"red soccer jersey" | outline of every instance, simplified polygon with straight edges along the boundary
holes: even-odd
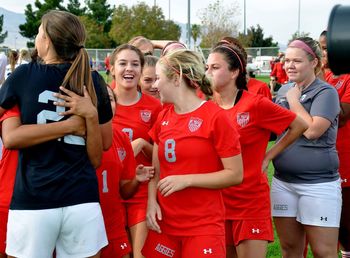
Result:
[[[17,168],[18,158],[18,150],[10,150],[3,147],[2,150],[2,157],[0,163],[0,208],[8,209],[11,201]],[[8,118],[13,117],[20,117],[20,112],[17,106],[16,106],[11,109],[6,111],[0,118],[1,123]]]
[[[342,180],[342,187],[350,187],[350,127],[350,121],[349,119],[343,127],[339,127],[338,131],[337,140],[337,149],[339,156],[339,170]],[[350,74],[346,74],[339,76],[334,76],[332,72],[326,72],[325,77],[326,81],[337,89],[339,96],[340,102],[350,104]]]
[[[111,148],[103,153],[102,159],[100,167],[95,171],[98,179],[100,199],[100,202],[105,224],[107,235],[109,240],[116,239],[123,233],[119,232],[125,232],[125,213],[119,192],[119,186],[120,180],[130,180],[134,178],[136,165],[131,145],[127,135],[114,129],[113,136],[113,140]]]
[[[131,141],[138,138],[142,138],[151,143],[151,139],[148,133],[152,127],[157,118],[158,114],[162,109],[162,106],[159,100],[153,97],[146,94],[142,94],[140,100],[135,104],[128,106],[117,104],[116,109],[116,114],[113,119],[113,126],[115,130],[121,131],[126,133]],[[130,199],[126,201],[130,203],[135,202],[147,202],[147,190],[148,182],[140,184],[137,193]],[[136,156],[136,164],[142,164],[146,166],[151,166],[151,158],[145,156],[142,151],[140,154]]]
[[[284,84],[288,82],[288,77],[284,68],[284,64],[280,62],[279,62],[274,65],[274,69],[272,71],[270,75],[273,76],[277,77],[277,82],[281,84]]]
[[[226,112],[220,108],[215,103],[209,102],[205,102],[201,107],[192,112],[185,114],[177,114],[172,107],[161,112],[155,125],[149,133],[158,145],[158,155],[160,166],[160,179],[170,175],[178,175],[216,172],[223,168],[222,163],[220,158],[224,158],[234,156],[240,154],[239,136],[229,119]],[[220,235],[224,234],[224,207],[221,190],[217,190],[193,187],[176,192],[167,197],[163,197],[158,191],[158,201],[161,207],[163,216],[163,220],[159,222],[162,230],[166,234],[182,236],[203,235]]]
[[[248,91],[253,93],[262,95],[266,97],[271,100],[272,100],[272,96],[269,88],[267,84],[259,80],[252,78],[251,77],[248,81],[247,85]]]
[[[277,105],[260,95],[255,95],[243,90],[243,93],[237,104],[231,109],[227,110],[233,124],[237,129],[240,135],[240,142],[242,151],[244,174],[243,184],[224,189],[223,193],[226,210],[226,219],[234,220],[247,219],[264,219],[271,217],[270,208],[270,200],[268,180],[266,174],[262,172],[262,162],[264,158],[271,131],[277,134],[281,134],[289,125],[295,119],[296,115],[290,111],[283,108]]]

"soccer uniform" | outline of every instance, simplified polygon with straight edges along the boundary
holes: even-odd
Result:
[[[350,148],[349,150],[350,142],[350,121],[348,120],[344,126],[338,128],[337,141],[337,148],[339,159],[339,171],[342,181],[342,187],[350,187]],[[327,82],[335,87],[339,95],[340,102],[350,104],[350,75],[348,74],[343,75],[339,76],[334,76],[332,72],[330,71],[325,74],[325,78]]]
[[[10,207],[10,215],[12,210],[37,210],[49,212],[49,209],[72,207],[66,210],[76,210],[71,206],[96,202],[97,206],[91,205],[86,208],[101,209],[98,204],[99,198],[98,187],[95,169],[90,162],[86,148],[84,138],[70,135],[64,137],[19,150],[19,159],[13,195]],[[41,124],[59,121],[66,118],[58,114],[66,109],[53,105],[53,101],[58,101],[52,94],[58,92],[65,76],[70,67],[69,63],[63,64],[47,65],[34,62],[18,67],[6,81],[0,89],[0,107],[10,109],[17,103],[20,110],[22,124]],[[97,107],[100,125],[107,122],[113,117],[108,93],[103,78],[96,72],[91,72],[98,101]],[[102,217],[100,209],[95,215],[96,223],[101,224],[97,220]],[[100,236],[105,236],[105,230],[101,229]],[[10,254],[19,254],[11,249]],[[8,237],[11,228],[8,227]],[[105,245],[104,239],[100,244]],[[24,249],[30,245],[23,245]],[[9,216],[9,224],[12,217]],[[17,244],[12,247],[17,248]],[[7,247],[9,248],[10,240]]]
[[[2,158],[0,164],[0,253],[5,253],[6,241],[7,224],[8,216],[8,212],[13,191],[14,183],[15,179],[18,160],[18,151],[14,150],[6,149],[4,146],[2,149]],[[17,106],[16,106],[9,110],[8,110],[1,116],[0,121],[1,123],[8,118],[13,117],[20,117],[19,111]]]
[[[99,186],[100,202],[105,224],[109,245],[102,250],[101,257],[121,257],[131,252],[131,249],[125,228],[125,212],[119,192],[120,180],[133,180],[135,173],[135,161],[132,148],[128,137],[124,133],[114,130],[113,135],[113,142],[111,148],[103,153],[101,165],[96,171]]]
[[[138,102],[132,105],[126,106],[117,103],[116,109],[116,113],[113,120],[113,129],[126,133],[131,141],[141,138],[151,143],[151,139],[148,133],[157,118],[158,114],[162,108],[160,101],[149,95],[140,93],[141,96]],[[140,184],[138,190],[134,196],[125,202],[127,211],[127,223],[129,227],[145,220],[146,216],[147,203],[148,181]],[[145,156],[143,152],[140,152],[136,157],[136,164],[142,164],[146,166],[151,166],[151,158]]]
[[[244,173],[243,183],[239,185],[223,189],[223,194],[226,211],[226,220],[231,220],[235,221],[240,220],[248,221],[260,220],[267,221],[268,224],[264,231],[264,226],[257,223],[247,231],[233,237],[235,246],[241,241],[247,239],[263,239],[273,241],[273,233],[272,226],[270,221],[271,217],[269,187],[267,176],[262,170],[262,164],[265,154],[271,131],[277,134],[281,134],[289,125],[295,119],[296,115],[290,111],[283,108],[271,102],[267,98],[244,91],[240,91],[241,95],[236,96],[241,96],[233,108],[226,110],[229,114],[230,118],[240,135],[240,142],[242,150],[242,154]],[[232,234],[232,230],[228,233]]]
[[[335,147],[336,143],[338,116],[340,109],[338,94],[334,88],[328,84],[316,78],[307,88],[302,91],[300,99],[300,103],[311,116],[317,116],[322,117],[330,121],[330,126],[319,138],[310,140],[303,136],[300,137],[273,160],[275,172],[272,184],[272,208],[273,216],[294,217],[302,224],[329,227],[339,227],[341,203],[341,192],[338,168],[339,164],[338,155]],[[290,88],[295,86],[293,82],[284,86],[280,89],[276,98],[276,103],[288,109],[289,105],[285,95]]]
[[[160,179],[173,175],[179,175],[209,173],[223,169],[221,158],[231,157],[240,154],[239,136],[229,119],[227,113],[215,104],[211,102],[205,102],[197,110],[184,114],[177,114],[172,107],[161,112],[155,125],[150,132],[151,137],[158,146],[158,154],[160,166]],[[169,197],[164,197],[158,192],[157,196],[162,212],[162,220],[158,221],[163,235],[183,239],[174,242],[181,243],[186,250],[184,242],[199,236],[215,236],[222,241],[224,246],[224,206],[221,189],[211,189],[191,187],[172,193]],[[215,243],[215,249],[208,241],[204,241],[206,246],[193,246],[192,252],[200,248],[199,254],[204,255],[212,252],[215,253],[219,248]],[[153,246],[148,246],[147,243],[153,243],[152,238],[148,237],[144,249],[154,250]],[[156,257],[160,251],[156,249],[150,257]],[[181,257],[190,257],[183,254]],[[153,235],[158,233],[150,231]]]
[[[272,100],[272,96],[269,88],[267,84],[261,81],[254,78],[250,78],[247,83],[247,87],[249,92],[251,92],[255,94],[259,94],[264,96],[271,100]]]
[[[276,63],[275,63],[274,67],[270,75],[270,76],[274,76],[277,77],[277,82],[281,84],[286,84],[284,83],[288,82],[288,77],[284,68],[284,64],[280,62]]]

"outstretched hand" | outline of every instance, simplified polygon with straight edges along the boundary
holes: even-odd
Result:
[[[141,164],[136,167],[136,180],[139,182],[144,182],[148,181],[152,178],[153,178],[155,172],[154,167],[150,166],[145,166]]]

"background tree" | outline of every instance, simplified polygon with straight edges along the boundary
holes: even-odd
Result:
[[[87,35],[85,46],[87,48],[111,48],[115,47],[115,45],[107,33],[104,32],[104,29],[103,25],[97,23],[96,21],[91,18],[87,16],[80,16],[79,18],[84,25],[86,29]]]
[[[230,2],[230,6],[224,6],[221,0],[216,0],[212,3],[209,6],[199,12],[199,16],[202,24],[201,34],[202,36],[201,47],[205,47],[207,48],[211,47],[220,39],[225,36],[236,36],[238,31],[238,22],[233,19],[239,14],[239,7],[236,1],[231,3]]]
[[[245,47],[277,47],[278,43],[277,42],[273,42],[273,38],[271,36],[266,38],[264,36],[263,30],[259,24],[256,27],[252,26],[247,30],[247,36],[242,33],[240,33],[238,39],[242,42]]]
[[[8,33],[6,30],[3,34],[2,32],[3,28],[4,15],[0,15],[0,44],[3,43],[8,34]]]
[[[37,10],[33,10],[33,8],[31,4],[27,5],[25,10],[26,22],[23,24],[19,25],[20,33],[22,36],[28,38],[30,41],[26,43],[28,47],[33,47],[34,45],[34,40],[39,28],[42,16],[48,11],[53,9],[58,10],[65,10],[65,9],[61,4],[62,0],[46,0],[42,3],[38,0],[36,0],[34,4]]]
[[[103,30],[106,34],[110,31],[111,25],[111,18],[113,11],[114,7],[111,7],[108,3],[107,5],[107,0],[86,0],[86,4],[88,8],[88,17],[93,20],[99,25],[103,25]]]
[[[87,8],[85,7],[80,7],[80,5],[81,5],[79,0],[69,0],[67,6],[67,11],[77,16],[82,16],[86,14]]]
[[[196,24],[193,24],[191,27],[191,35],[194,41],[194,46],[198,45],[196,44],[198,39],[201,34],[201,29],[200,25]]]
[[[142,2],[129,8],[125,5],[120,5],[116,8],[112,17],[112,26],[109,35],[117,44],[127,43],[132,38],[141,35],[150,39],[159,39],[178,40],[181,34],[181,28],[171,20],[166,20],[161,8],[157,6],[150,7],[143,2]]]
[[[294,40],[300,37],[309,37],[310,35],[310,33],[308,32],[302,32],[298,33],[298,31],[292,34],[292,38],[288,41],[288,44],[292,42]]]

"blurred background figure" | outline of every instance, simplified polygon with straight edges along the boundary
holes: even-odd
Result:
[[[17,62],[17,66],[22,64],[26,64],[30,62],[31,60],[31,56],[29,50],[27,48],[23,48],[21,49],[20,49],[19,53],[19,57]]]
[[[158,99],[159,99],[159,94],[157,90],[158,89],[152,88],[152,87],[156,80],[156,73],[155,69],[157,61],[158,61],[158,57],[148,55],[144,57],[145,61],[141,76],[139,83],[142,92],[146,94],[150,95]]]
[[[7,63],[7,59],[6,55],[2,52],[0,54],[0,88],[5,79],[5,74]]]
[[[5,81],[9,75],[14,71],[17,66],[17,62],[19,57],[18,53],[16,49],[11,49],[8,53],[8,63],[6,67],[5,76]]]

